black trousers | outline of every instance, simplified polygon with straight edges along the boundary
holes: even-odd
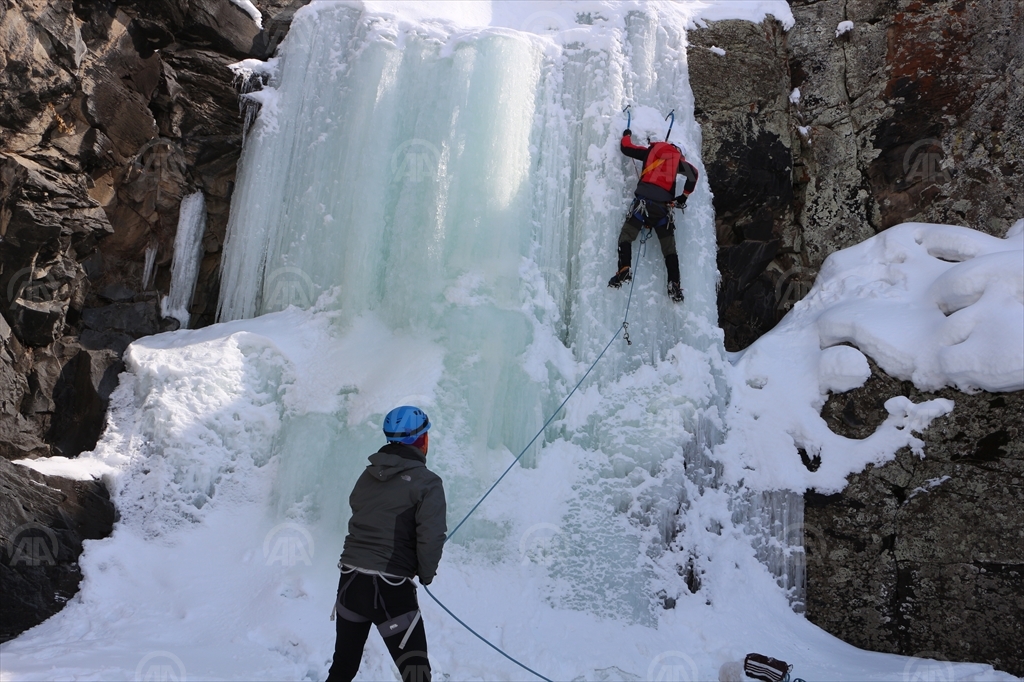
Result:
[[[371,623],[377,626],[404,682],[431,682],[431,672],[427,654],[427,643],[422,619],[416,617],[419,610],[415,584],[409,579],[398,585],[393,585],[380,576],[355,572],[342,574],[339,584],[338,611],[336,620],[337,636],[333,662],[326,682],[351,682],[358,670]],[[408,632],[404,648],[399,648]],[[415,623],[410,634],[409,627],[414,619]]]
[[[658,238],[665,261],[669,282],[679,283],[680,279],[679,264],[674,234],[675,226],[670,219],[665,225],[654,226],[653,229]],[[630,216],[624,223],[620,232],[618,246],[618,268],[631,267],[632,244],[637,238],[644,227],[651,227]]]

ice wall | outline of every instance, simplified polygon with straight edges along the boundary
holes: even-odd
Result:
[[[635,182],[635,168],[618,151],[625,103],[632,102],[637,137],[666,135],[665,114],[677,110],[673,137],[699,167],[699,131],[693,120],[683,27],[651,12],[632,11],[541,36],[519,31],[404,28],[399,22],[338,5],[314,5],[297,15],[243,158],[225,249],[220,318],[238,318],[310,303],[332,288],[343,326],[370,315],[395,333],[416,335],[444,348],[443,374],[431,394],[410,396],[429,409],[437,430],[438,467],[449,485],[453,520],[461,517],[498,469],[526,443],[622,323],[628,294],[604,286],[614,267],[616,237]],[[702,180],[685,213],[677,216],[686,303],[674,306],[666,296],[665,263],[655,240],[636,248],[638,273],[630,315],[631,345],[616,341],[585,386],[581,403],[548,430],[547,442],[571,443],[589,458],[578,474],[588,493],[573,497],[561,520],[583,543],[554,560],[553,572],[590,575],[608,591],[602,602],[641,617],[647,608],[646,569],[636,566],[646,541],[629,516],[658,518],[656,537],[670,538],[679,495],[641,492],[681,450],[699,414],[722,401],[713,366],[721,357],[715,306],[716,264],[710,193]],[[349,415],[296,416],[282,440],[289,491],[281,491],[283,506],[310,499],[324,460],[359,443],[348,456],[359,463],[375,439],[379,414],[354,424]],[[467,542],[507,535],[508,530],[482,513],[465,527]],[[563,597],[571,603],[594,600],[591,589]],[[540,454],[533,452],[523,462],[534,467]]]
[[[667,111],[677,111],[672,137],[699,168],[700,140],[686,68],[684,21],[641,10],[578,20],[541,36],[522,31],[415,25],[333,4],[316,4],[297,14],[268,88],[257,95],[263,106],[243,155],[225,250],[220,316],[224,321],[312,303],[329,290],[342,327],[370,316],[395,333],[411,334],[444,348],[444,371],[433,392],[408,398],[424,404],[437,427],[437,466],[447,481],[455,521],[530,438],[622,323],[628,292],[604,286],[614,269],[617,234],[635,181],[635,168],[618,150],[625,102],[633,104],[633,128],[638,138],[664,139]],[[648,543],[669,541],[681,496],[682,450],[704,411],[716,412],[725,397],[715,366],[722,361],[715,306],[716,265],[710,194],[704,179],[676,223],[686,302],[676,306],[667,299],[665,271],[657,240],[633,246],[637,275],[630,314],[630,345],[615,343],[564,417],[549,429],[545,451],[529,453],[523,463],[533,467],[556,443],[576,449],[582,461],[567,486],[561,526],[580,541],[551,561],[553,574],[578,577],[560,598],[571,605],[648,618],[650,566],[641,561]],[[348,415],[305,415],[284,428],[282,510],[302,500],[315,507],[322,463],[360,442],[348,466],[360,467],[381,415],[355,423]],[[484,510],[464,529],[464,542],[484,542],[513,533],[509,518],[489,518]]]

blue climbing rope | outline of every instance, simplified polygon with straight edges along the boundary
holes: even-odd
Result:
[[[624,339],[631,345],[628,332],[628,318],[637,267],[631,279],[623,321],[604,348],[577,383],[540,429],[512,462],[449,534],[445,537],[445,543],[449,541],[542,434],[582,384],[618,337],[620,332],[624,332]],[[423,589],[448,614],[471,633],[510,661],[546,682],[553,682],[514,658],[481,635],[457,616],[446,606],[424,584]],[[651,228],[645,227],[641,231],[640,240],[641,250],[638,256],[642,256],[646,249],[645,245],[652,232]],[[636,260],[639,268],[640,257]]]

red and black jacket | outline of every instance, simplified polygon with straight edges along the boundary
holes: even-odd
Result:
[[[623,135],[620,146],[621,152],[625,155],[643,162],[643,167],[636,191],[636,196],[665,204],[673,201],[682,202],[695,188],[698,178],[698,171],[694,166],[686,161],[680,149],[667,142],[656,142],[649,147],[644,147],[633,144],[630,135]],[[686,180],[681,194],[676,196],[676,174],[685,176]]]

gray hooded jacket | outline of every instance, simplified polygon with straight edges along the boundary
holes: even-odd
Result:
[[[446,534],[446,502],[441,478],[426,468],[426,458],[418,448],[397,443],[389,443],[369,457],[370,464],[359,477],[349,498],[352,512],[341,558],[342,564],[404,577],[419,576],[421,584],[429,584],[435,575],[441,556]]]

